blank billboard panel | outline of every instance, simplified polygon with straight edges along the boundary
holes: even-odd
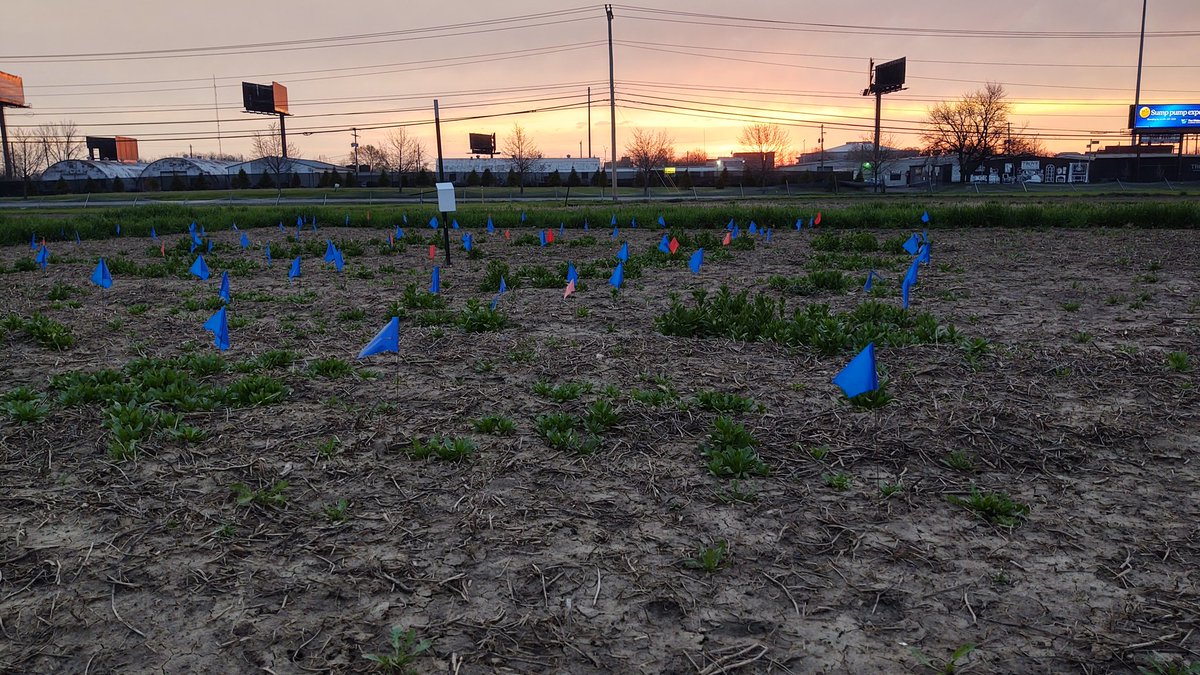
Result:
[[[904,86],[906,75],[906,57],[876,65],[873,88],[874,92],[888,93],[900,90]]]

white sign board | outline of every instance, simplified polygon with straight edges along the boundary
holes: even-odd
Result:
[[[1037,171],[1041,168],[1038,160],[1024,160],[1020,162],[1020,167],[1022,171]]]
[[[439,211],[444,213],[456,211],[455,191],[453,183],[446,182],[444,183],[436,183]]]

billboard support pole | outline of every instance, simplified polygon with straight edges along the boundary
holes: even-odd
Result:
[[[875,185],[874,186],[873,192],[880,193],[879,176],[880,148],[881,116],[881,111],[882,91],[877,90],[875,93],[875,109],[873,155],[872,170]]]
[[[285,114],[279,113],[279,124],[281,144],[281,154],[283,159],[288,159],[288,155],[286,139]]]
[[[607,17],[608,35],[610,101],[611,156],[612,194],[612,199],[615,204],[618,200],[617,179],[617,156],[616,133],[614,64],[613,51],[612,28],[613,13],[611,4],[606,4],[605,9]]]
[[[3,149],[3,159],[5,167],[5,178],[10,180],[13,178],[12,155],[11,149],[9,145],[7,130],[4,114],[5,106],[0,105],[0,145]]]
[[[438,183],[445,182],[443,153],[442,146],[442,139],[440,125],[440,116],[438,99],[434,99],[435,131],[438,159]],[[446,264],[448,268],[451,264],[450,255],[450,244],[449,233],[450,225],[447,221],[447,214],[443,210],[442,215],[443,240],[445,251]]]
[[[1134,112],[1135,116],[1140,102],[1140,93],[1144,48],[1146,14],[1147,10],[1147,0],[1143,0],[1139,45],[1138,64],[1137,69],[1135,91]],[[1135,147],[1135,163],[1134,180],[1137,181],[1140,173],[1140,161],[1141,157],[1140,144],[1136,128],[1131,129],[1131,142]]]

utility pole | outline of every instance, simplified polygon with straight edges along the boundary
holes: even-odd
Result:
[[[820,134],[819,138],[820,150],[820,162],[819,171],[823,171],[824,169],[825,154],[824,153],[824,126],[822,123],[820,126]]]
[[[214,101],[214,112],[216,121],[216,125],[218,145],[218,154],[223,156],[223,151],[221,139],[221,133],[217,92],[217,87],[214,73],[212,78]]]
[[[354,172],[356,176],[359,171],[359,160],[358,147],[359,149],[357,130],[356,128],[352,128],[353,141],[352,146],[354,157]]]
[[[607,18],[609,62],[610,70],[610,119],[611,141],[611,176],[612,196],[614,203],[618,201],[616,160],[617,156],[615,106],[615,90],[612,27],[613,13],[611,4],[605,4]]]
[[[593,157],[592,144],[591,104],[591,88],[590,85],[587,89],[587,116],[588,138],[588,158]]]
[[[439,107],[437,99],[434,99],[435,128],[438,159],[438,182],[445,182],[444,161],[443,157]],[[445,251],[446,265],[450,267],[450,246],[449,233],[450,225],[447,221],[447,213],[441,212],[442,217],[443,239]]]
[[[1136,154],[1134,179],[1136,180],[1140,171],[1140,146],[1136,129],[1136,117],[1140,103],[1140,94],[1144,49],[1146,16],[1147,12],[1147,0],[1143,0],[1139,45],[1138,63],[1137,67],[1134,105],[1131,120],[1131,144],[1135,146]]]

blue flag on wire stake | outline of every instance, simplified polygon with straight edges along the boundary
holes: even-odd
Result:
[[[902,282],[902,306],[905,310],[909,308],[909,299],[911,287],[915,281],[915,277],[913,277],[906,275]]]
[[[463,246],[466,251],[469,252],[472,250],[473,243],[472,236],[469,232],[463,234]]]
[[[209,239],[207,243],[207,252],[212,252],[214,245],[213,239]]]
[[[223,271],[220,288],[218,294],[222,301],[227,304],[231,302],[231,294],[229,277],[227,271]]]
[[[923,223],[928,223],[930,220],[929,214],[928,214],[927,210],[923,212],[921,219]]]
[[[617,224],[617,220],[615,214],[615,213],[611,215],[611,220],[610,224],[615,228]]]
[[[432,272],[432,276],[431,280],[430,293],[434,294],[438,294],[440,290],[440,267],[434,266]]]
[[[272,261],[270,247],[268,243],[264,248],[265,258],[266,256],[267,266],[270,268]]]
[[[524,211],[522,211],[520,215],[520,222],[525,224],[526,220],[526,215]]]
[[[619,262],[609,280],[609,284],[619,289],[623,283],[624,272],[623,271],[623,262]]]
[[[112,287],[112,278],[109,270],[103,257],[101,257],[91,277],[91,282],[102,288],[106,289]]]
[[[628,261],[629,255],[628,243],[624,242],[621,248],[618,252],[616,257],[623,262]]]
[[[689,258],[689,268],[693,274],[698,274],[701,268],[703,261],[703,248],[700,248]]]
[[[863,287],[863,291],[867,292],[871,291],[874,277],[877,276],[874,270],[869,270],[869,272],[865,283]]]
[[[494,311],[496,308],[501,295],[505,293],[508,289],[504,278],[502,275],[500,282],[499,288],[497,294],[493,300],[490,305],[490,309]]]
[[[235,221],[231,224],[231,228],[234,232],[239,231],[239,229]]]
[[[153,240],[157,240],[158,238],[156,231],[154,227],[152,227],[150,233],[150,238]]]
[[[210,271],[202,255],[199,255],[190,268],[190,273],[202,280],[207,280],[210,276]]]
[[[578,274],[572,262],[568,262],[568,265],[566,279],[568,282],[577,281],[578,279]]]
[[[31,233],[31,250],[36,250],[38,247],[38,245],[36,237],[36,233]]]
[[[324,261],[329,263],[333,262],[337,249],[331,240],[327,240],[327,247],[324,254]]]
[[[432,217],[429,222],[429,226],[433,229],[437,229],[438,227],[438,220],[436,216]]]
[[[588,231],[589,229],[589,223],[585,218],[585,222],[583,226],[584,231]]]
[[[800,230],[802,230],[803,224],[803,218],[797,218],[796,222],[795,223],[795,229],[799,231]]]
[[[115,227],[115,231],[118,236],[121,234],[121,227],[119,223],[117,223]]]
[[[539,243],[541,247],[545,247],[547,244],[546,234],[545,230],[539,230]]]
[[[344,266],[344,258],[342,252],[339,250],[335,250],[335,254],[332,261],[334,265],[337,272],[342,273]]]
[[[297,256],[292,262],[288,274],[289,281],[293,279],[301,276],[301,257]]]
[[[494,227],[493,220],[489,214],[486,226],[486,230],[489,234],[494,233],[495,229]]]
[[[399,322],[399,317],[393,317],[379,332],[358,354],[357,358],[362,359],[375,354],[391,352],[398,353],[398,344],[399,336],[398,332]]]
[[[224,351],[228,349],[230,345],[226,309],[223,305],[213,316],[204,323],[203,328],[214,333],[214,344],[220,351]]]
[[[614,226],[612,231],[611,236],[612,239],[616,239],[618,236],[619,232],[618,228]]]
[[[848,398],[852,398],[861,394],[877,390],[879,386],[876,365],[874,343],[870,343],[855,357],[832,379],[832,383],[840,387]]]
[[[657,248],[661,252],[665,254],[670,254],[669,241],[668,235],[664,234]]]
[[[50,257],[50,252],[43,244],[39,249],[34,261],[40,265],[43,271],[47,268]]]
[[[908,254],[913,255],[917,253],[920,242],[919,234],[913,233],[908,240],[904,241],[903,248]]]
[[[452,219],[452,229],[460,229],[460,227],[456,219]]]
[[[240,244],[243,249],[249,248],[250,243],[247,235],[243,231],[240,238]]]
[[[928,265],[930,261],[930,254],[931,244],[925,243],[920,248],[917,260],[920,264]]]
[[[666,226],[665,220],[663,216],[661,214],[657,216],[657,221],[660,226],[665,228]]]

